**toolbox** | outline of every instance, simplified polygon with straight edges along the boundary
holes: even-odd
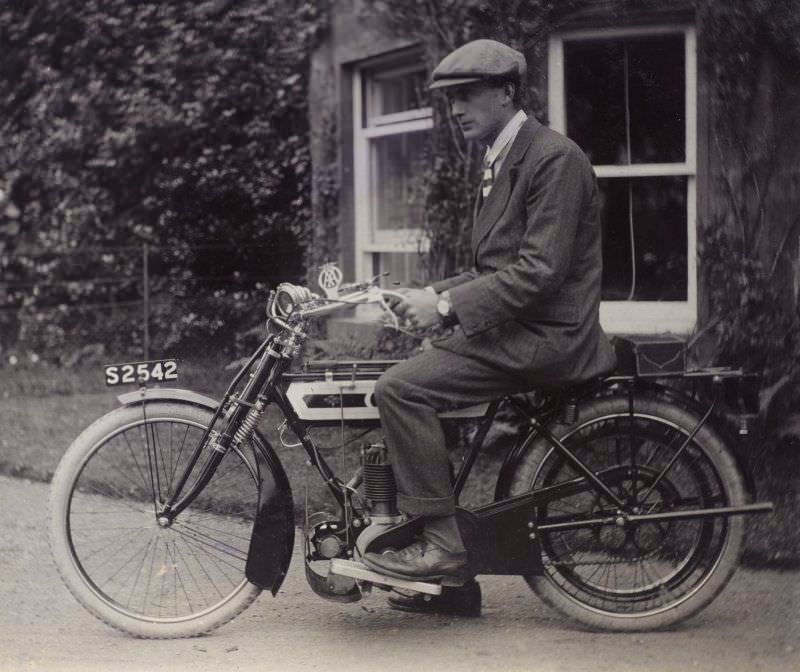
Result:
[[[614,337],[613,342],[618,361],[617,373],[624,375],[632,375],[640,377],[653,377],[680,374],[686,371],[686,341],[676,336],[668,335],[628,335]]]

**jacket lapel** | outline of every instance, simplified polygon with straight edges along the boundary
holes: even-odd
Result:
[[[529,147],[536,131],[542,125],[533,117],[529,117],[521,127],[508,152],[494,181],[491,191],[484,201],[481,209],[477,209],[477,198],[471,240],[473,255],[477,262],[477,250],[479,245],[500,218],[507,205],[518,175],[519,169],[518,164],[522,162]]]

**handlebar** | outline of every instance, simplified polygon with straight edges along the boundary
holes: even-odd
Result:
[[[396,324],[396,318],[386,302],[386,297],[403,298],[399,293],[379,288],[376,277],[371,280],[339,286],[335,296],[324,297],[312,292],[306,287],[283,282],[270,296],[267,312],[270,318],[280,323],[287,319],[300,321],[328,315],[350,306],[372,303],[378,304],[386,311],[390,312]]]
[[[302,303],[297,307],[296,311],[301,319],[306,319],[328,315],[350,306],[371,303],[379,303],[383,300],[380,288],[374,286],[342,293],[336,298],[329,298],[313,295],[311,300]]]

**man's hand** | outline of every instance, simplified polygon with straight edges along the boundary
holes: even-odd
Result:
[[[433,292],[425,290],[406,288],[400,288],[395,291],[403,295],[404,299],[393,306],[393,311],[399,316],[405,319],[412,326],[419,329],[426,329],[439,323],[440,319],[437,309],[438,296]]]

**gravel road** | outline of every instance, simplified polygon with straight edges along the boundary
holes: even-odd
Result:
[[[265,592],[247,612],[210,636],[189,640],[155,641],[136,640],[112,630],[85,612],[64,588],[51,561],[46,536],[46,503],[48,485],[0,476],[0,670],[160,670],[201,672],[207,670],[342,670],[391,672],[395,670],[512,670],[618,672],[716,670],[731,672],[800,671],[800,572],[739,571],[719,599],[696,618],[671,631],[642,634],[600,634],[581,631],[537,601],[519,577],[489,577],[481,579],[484,591],[484,616],[478,620],[397,613],[388,608],[380,591],[353,605],[330,604],[314,595],[305,583],[301,556],[296,552],[288,578],[276,599]]]

